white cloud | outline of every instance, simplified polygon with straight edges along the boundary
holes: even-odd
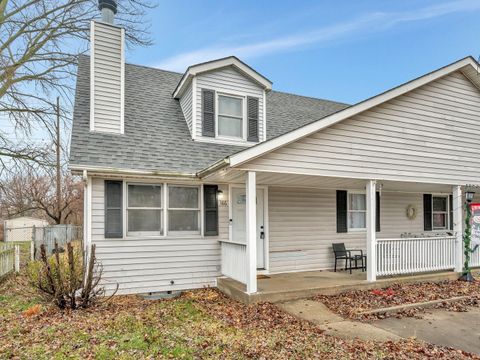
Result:
[[[332,25],[307,32],[254,43],[235,45],[218,44],[188,52],[182,53],[162,60],[154,65],[155,67],[177,71],[183,71],[190,65],[206,61],[231,55],[235,55],[243,59],[249,59],[275,53],[284,52],[315,44],[319,45],[345,36],[349,34],[356,34],[360,32],[369,33],[393,27],[403,23],[426,20],[455,13],[480,10],[480,0],[458,0],[403,12],[379,12],[371,13],[349,21]]]

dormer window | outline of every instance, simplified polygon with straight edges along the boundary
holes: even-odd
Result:
[[[243,130],[244,126],[243,105],[243,98],[226,95],[218,95],[218,106],[217,127],[218,131],[217,136],[222,137],[240,139],[244,139]]]
[[[190,66],[180,80],[173,94],[174,99],[178,99],[191,136],[192,140],[197,141],[240,146],[252,146],[267,139],[266,112],[266,93],[271,90],[271,82],[246,64],[234,57],[228,57]]]

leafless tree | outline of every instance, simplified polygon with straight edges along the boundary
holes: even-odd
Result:
[[[62,104],[66,104],[62,110],[62,119],[66,120],[70,118],[74,82],[78,55],[87,52],[89,24],[91,20],[99,17],[98,0],[0,0],[0,165],[5,169],[15,164],[29,160],[43,165],[47,165],[46,157],[49,152],[48,146],[39,146],[28,140],[34,131],[51,131],[54,127],[56,97],[60,95]],[[147,10],[155,6],[153,0],[117,0],[118,4],[117,24],[125,27],[127,46],[143,46],[151,44],[145,18]],[[21,141],[1,128],[6,121],[16,133],[21,133]]]
[[[81,219],[83,210],[83,185],[80,179],[73,177],[67,173],[63,174],[61,186],[61,198],[57,199],[55,187],[56,175],[54,170],[40,173],[25,167],[23,172],[16,172],[0,182],[0,214],[6,217],[12,217],[24,215],[34,215],[46,219],[55,224],[68,223],[81,223]]]

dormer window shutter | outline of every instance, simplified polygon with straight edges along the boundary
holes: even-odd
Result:
[[[247,141],[255,142],[259,142],[259,99],[254,97],[247,97],[247,105],[248,127],[248,134]]]
[[[215,137],[215,92],[212,90],[202,89],[202,136],[211,137]]]

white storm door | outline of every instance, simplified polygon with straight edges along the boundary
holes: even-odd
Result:
[[[246,243],[246,192],[244,188],[233,187],[231,196],[232,206],[232,217],[231,221],[232,231],[232,240],[235,242]],[[265,235],[264,212],[264,189],[257,189],[257,207],[256,211],[257,223],[257,269],[265,269]]]

